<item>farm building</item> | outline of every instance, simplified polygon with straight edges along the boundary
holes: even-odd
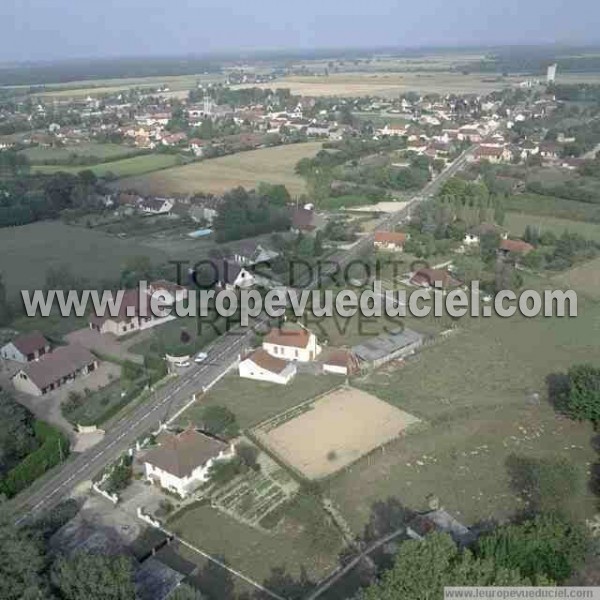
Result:
[[[377,367],[393,360],[404,358],[415,353],[417,349],[422,346],[424,339],[424,335],[409,329],[398,329],[387,333],[383,333],[376,337],[353,347],[352,352],[361,361],[372,367]]]
[[[0,348],[0,357],[6,360],[10,360],[22,363],[38,360],[50,351],[50,345],[40,331],[34,331],[29,333],[20,335],[5,345]]]
[[[349,350],[332,348],[327,350],[324,357],[320,360],[323,370],[322,372],[343,375],[348,375],[354,373],[359,370],[359,365],[357,357]]]
[[[295,363],[286,361],[268,354],[264,349],[260,348],[249,355],[240,362],[238,368],[240,377],[286,385],[296,374],[297,368]]]
[[[264,350],[270,355],[277,358],[290,361],[308,362],[313,360],[321,353],[321,348],[316,337],[313,333],[301,326],[297,325],[289,325],[284,327],[273,329],[265,338],[262,345]]]
[[[77,378],[84,376],[96,370],[98,366],[98,361],[88,350],[77,344],[72,344],[67,346],[59,347],[39,360],[29,364],[15,374],[12,378],[13,385],[18,391],[35,396],[40,396],[71,382]]]
[[[144,457],[145,476],[147,480],[156,483],[161,487],[185,497],[201,483],[207,481],[210,468],[216,461],[232,459],[236,450],[233,445],[190,428],[180,433],[167,433],[159,436],[158,447],[150,450]]]

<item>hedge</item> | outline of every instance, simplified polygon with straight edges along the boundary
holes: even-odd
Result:
[[[35,435],[40,444],[38,448],[24,458],[21,462],[8,472],[0,482],[0,492],[11,498],[27,487],[44,473],[64,460],[69,452],[69,442],[67,437],[57,429],[42,421],[37,420],[34,424]]]

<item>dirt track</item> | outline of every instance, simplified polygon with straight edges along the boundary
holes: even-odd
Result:
[[[420,420],[365,392],[352,388],[339,388],[317,400],[311,408],[298,416],[268,431],[255,430],[259,439],[286,462],[309,479],[317,479],[327,476],[352,463],[365,454],[397,437],[409,426]]]

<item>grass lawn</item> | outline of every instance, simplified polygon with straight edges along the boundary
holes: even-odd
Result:
[[[511,236],[522,236],[527,225],[537,227],[542,231],[551,231],[560,236],[566,230],[572,233],[578,233],[590,240],[600,241],[600,223],[595,223],[584,221],[576,221],[552,216],[534,215],[512,212],[507,212],[503,226],[510,231]]]
[[[598,458],[590,444],[593,433],[591,426],[572,422],[558,416],[546,400],[546,375],[564,371],[576,363],[587,362],[600,354],[600,304],[579,300],[579,317],[572,319],[516,318],[508,319],[491,318],[461,322],[459,331],[445,340],[425,349],[401,368],[383,369],[353,383],[426,421],[421,432],[411,433],[359,462],[327,483],[328,491],[358,533],[368,520],[373,502],[393,496],[413,508],[426,509],[426,495],[433,493],[439,497],[443,506],[469,523],[492,517],[503,518],[522,507],[511,488],[506,466],[506,459],[513,454],[530,457],[568,458],[585,469]],[[579,516],[588,516],[595,511],[596,499],[589,493],[573,500]]]
[[[48,161],[67,162],[74,155],[78,157],[92,157],[101,161],[105,160],[107,161],[125,157],[131,154],[139,152],[138,149],[117,144],[82,143],[76,145],[61,147],[43,148],[45,147],[32,147],[21,151],[20,154],[26,156],[31,164],[42,163]]]
[[[77,166],[43,165],[33,166],[31,171],[47,174],[52,174],[58,172],[64,172],[76,174],[83,170],[91,170],[96,176],[101,177],[111,174],[119,178],[135,176],[175,166],[178,162],[178,156],[169,154],[148,154],[95,165]]]
[[[600,222],[600,205],[581,202],[554,197],[528,193],[511,196],[504,201],[504,205],[507,211],[532,215],[547,217],[552,217],[577,221],[593,221]]]
[[[156,354],[162,357],[165,353],[178,356],[192,355],[222,334],[226,332],[226,319],[220,318],[214,322],[212,318],[200,319],[200,325],[195,317],[182,317],[168,322],[152,329],[150,338],[136,344],[131,347],[130,351],[139,355]]]
[[[166,262],[165,252],[148,247],[136,241],[116,238],[101,232],[79,227],[73,227],[58,221],[38,222],[18,227],[4,228],[0,237],[0,269],[10,297],[16,296],[21,289],[42,289],[49,267],[57,268],[66,265],[74,275],[86,278],[96,283],[106,280],[113,280],[118,277],[127,259],[133,256],[147,256],[155,263]]]
[[[135,189],[140,193],[160,195],[178,194],[187,195],[199,192],[221,193],[238,186],[253,188],[260,182],[285,185],[291,194],[297,195],[305,192],[305,181],[294,172],[296,163],[302,158],[314,156],[322,146],[320,142],[303,143],[267,148],[238,153],[233,155],[210,159],[140,177],[127,178],[118,183],[120,188]]]
[[[314,543],[312,536],[307,534],[305,522],[301,513],[292,508],[276,530],[265,532],[241,523],[209,506],[199,506],[183,511],[167,524],[167,527],[195,546],[204,551],[224,558],[229,565],[259,582],[263,582],[270,577],[275,569],[283,568],[288,575],[299,578],[304,567],[310,579],[316,580],[332,570],[336,565],[338,552],[342,550],[342,542],[326,549]],[[323,518],[322,527],[328,527]]]
[[[190,423],[200,422],[203,410],[208,406],[224,406],[234,413],[241,428],[249,428],[270,417],[274,416],[307,400],[323,393],[339,385],[343,380],[342,376],[330,375],[315,376],[308,374],[298,374],[288,385],[284,386],[267,382],[261,382],[240,378],[235,372],[223,379],[202,398],[181,415],[177,424],[184,426]]]

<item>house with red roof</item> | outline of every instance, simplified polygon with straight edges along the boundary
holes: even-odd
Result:
[[[313,361],[321,352],[321,347],[318,343],[317,337],[307,329],[298,324],[272,329],[267,336],[263,339],[262,347],[269,355],[286,361],[307,362]]]
[[[423,268],[414,273],[410,280],[411,284],[419,287],[430,288],[436,287],[436,284],[440,285],[443,290],[454,288],[460,286],[461,282],[455,279],[447,270],[439,269]]]
[[[259,380],[284,385],[290,382],[296,374],[297,370],[296,363],[287,361],[271,355],[264,348],[259,348],[241,360],[238,366],[239,376],[245,378]]]
[[[500,243],[498,250],[499,254],[506,256],[524,256],[535,250],[534,246],[522,240],[503,239]]]
[[[401,232],[377,231],[374,235],[374,247],[377,249],[402,252],[406,242],[409,238],[408,234]]]

